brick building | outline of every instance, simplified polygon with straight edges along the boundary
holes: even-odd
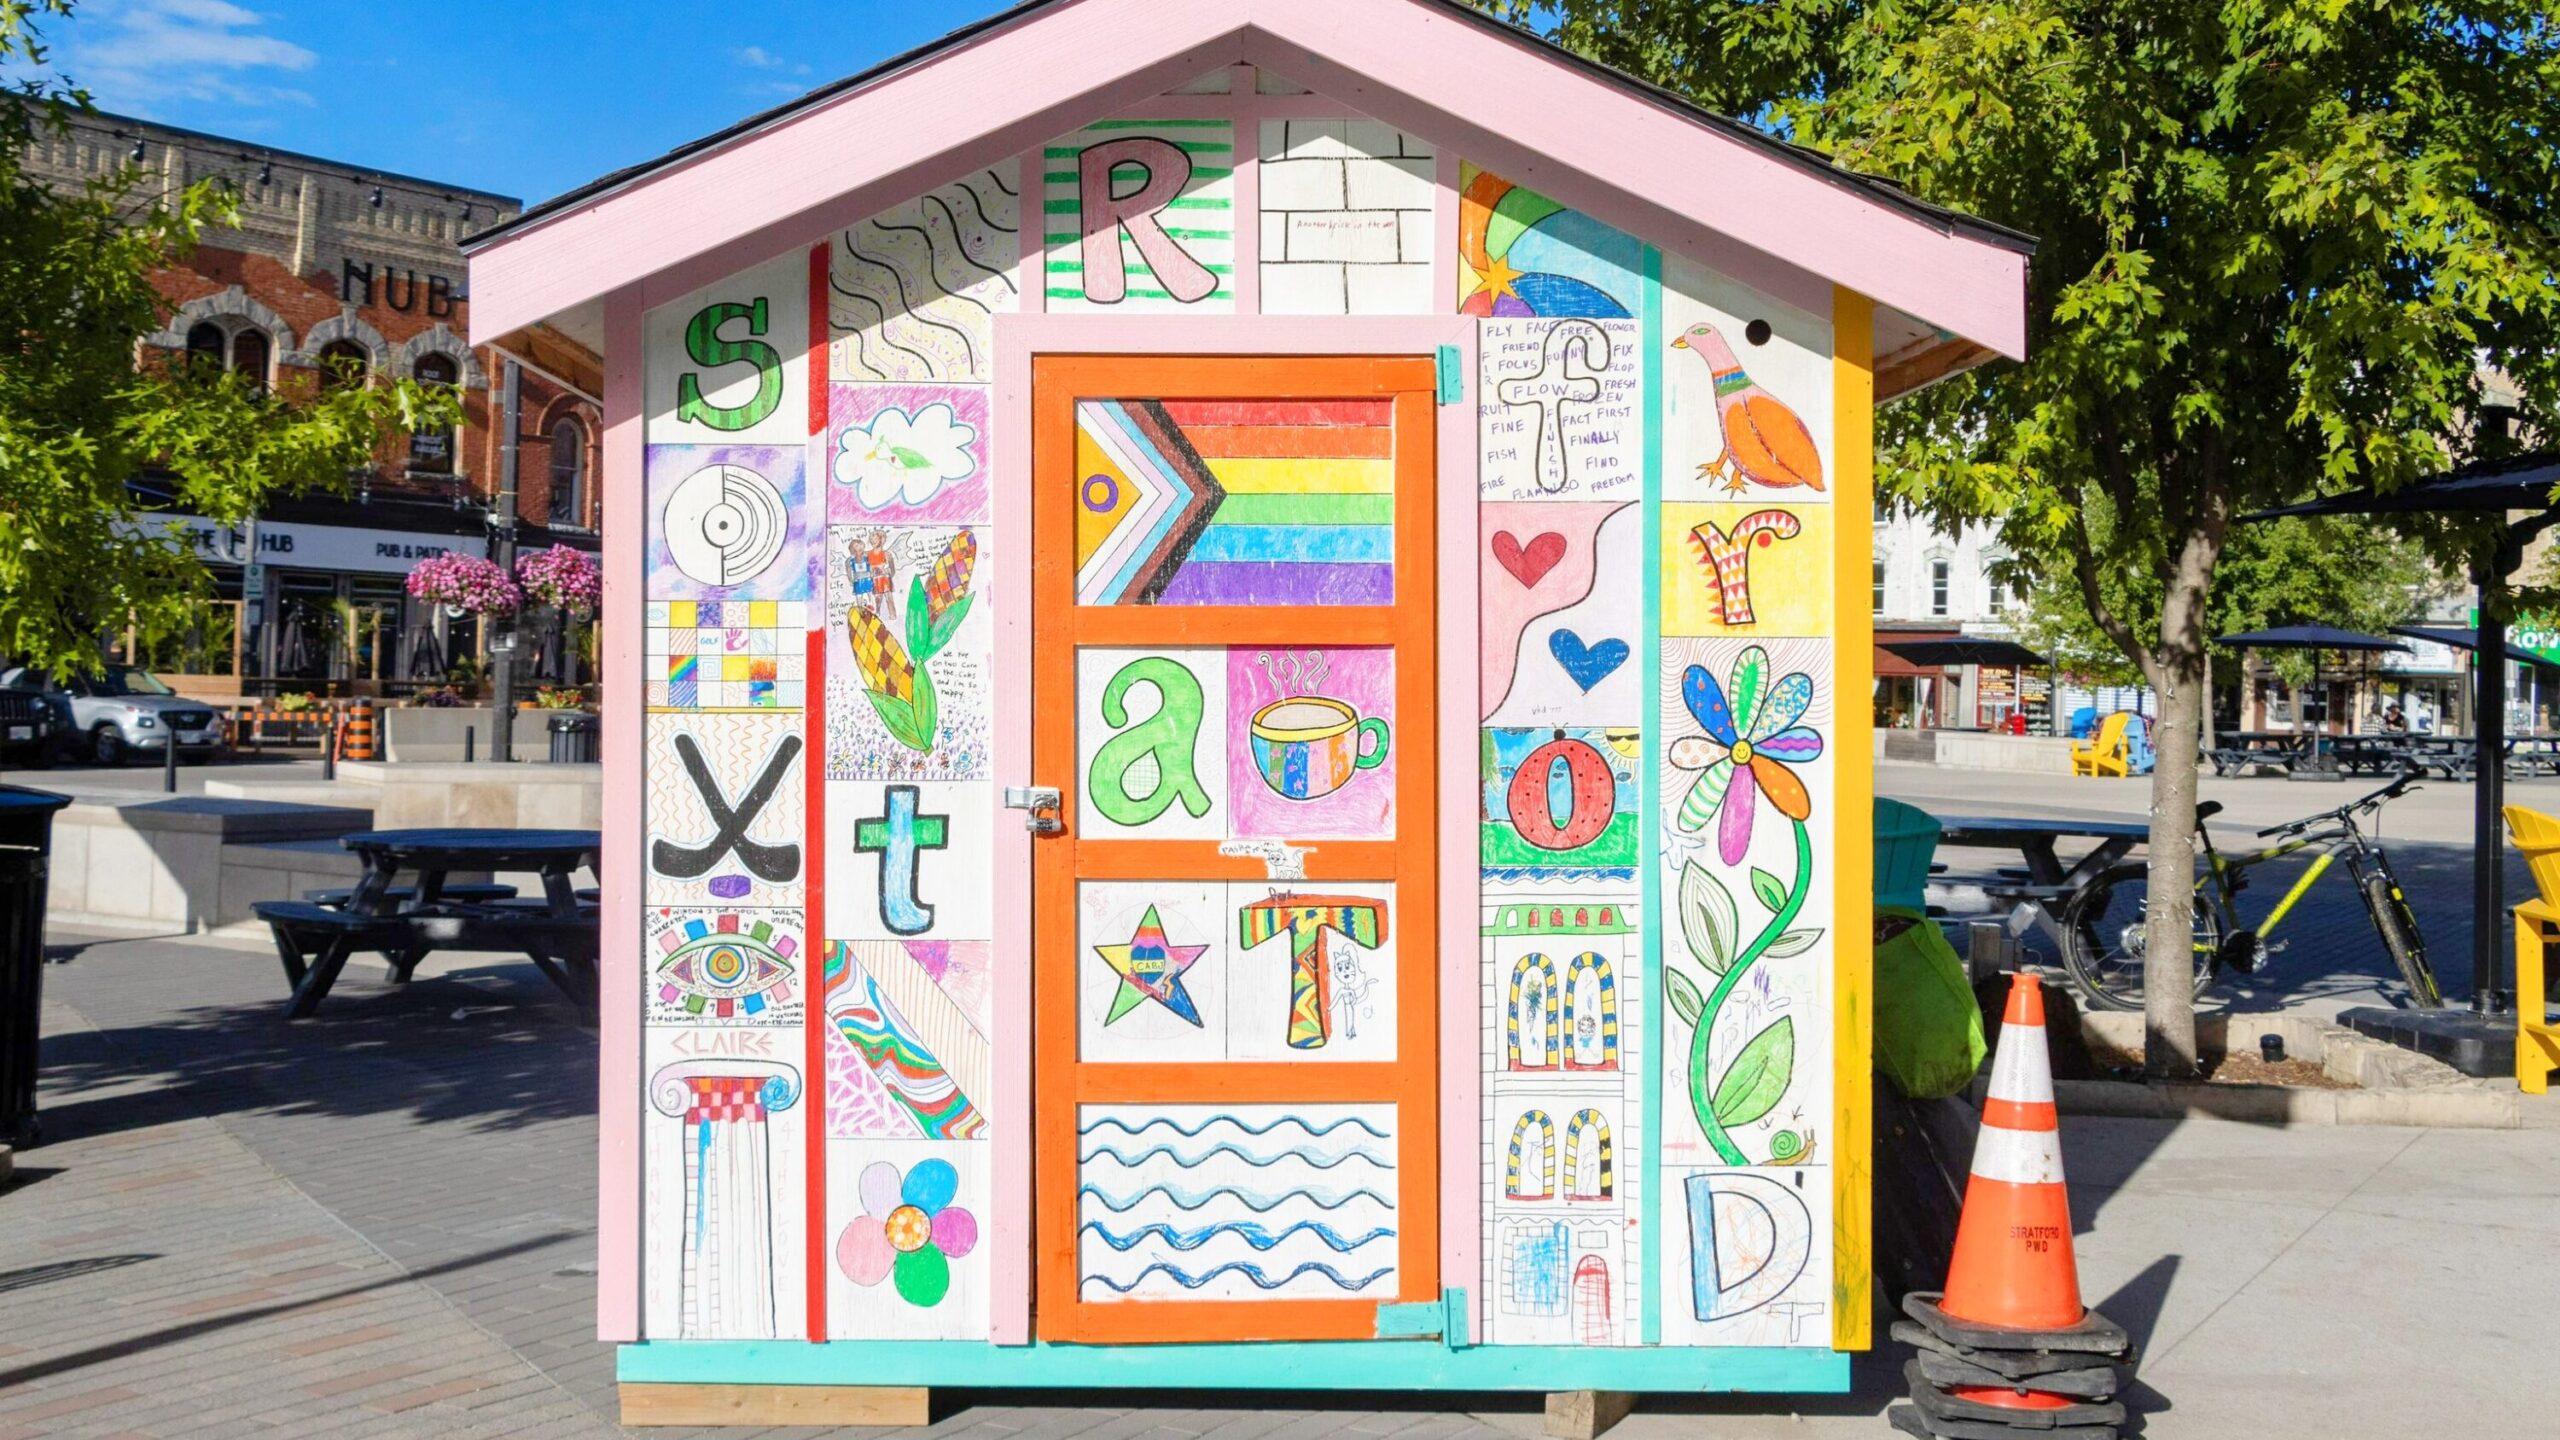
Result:
[[[281,501],[258,519],[258,567],[247,566],[248,536],[194,525],[221,596],[195,635],[140,658],[199,692],[331,688],[392,694],[439,680],[458,658],[478,655],[473,627],[406,598],[402,582],[418,558],[452,549],[489,553],[502,488],[506,362],[519,360],[515,513],[519,546],[597,547],[600,370],[593,354],[549,330],[509,336],[505,348],[469,345],[460,237],[518,213],[522,203],[508,196],[348,165],[286,150],[103,113],[76,118],[69,133],[41,138],[28,159],[34,177],[64,187],[127,171],[139,172],[138,198],[156,198],[206,178],[227,177],[239,195],[238,225],[210,234],[185,263],[156,277],[172,311],[146,349],[194,355],[285,390],[326,383],[343,369],[458,388],[464,417],[454,430],[392,445],[340,495]],[[538,656],[541,673],[559,675],[566,661],[555,650]],[[143,499],[165,500],[146,479]]]

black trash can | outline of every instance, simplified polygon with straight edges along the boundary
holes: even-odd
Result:
[[[597,715],[581,712],[557,712],[548,721],[550,761],[554,763],[596,763],[599,757],[599,723]]]
[[[0,784],[0,1141],[21,1148],[38,1143],[36,1087],[50,832],[55,814],[72,802],[68,796]]]

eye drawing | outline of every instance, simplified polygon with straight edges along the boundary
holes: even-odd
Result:
[[[756,1016],[791,999],[797,940],[776,930],[769,922],[725,914],[687,920],[660,937],[663,957],[657,965],[658,999],[698,1017],[724,1019]]]

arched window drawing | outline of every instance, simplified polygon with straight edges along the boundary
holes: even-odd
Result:
[[[1619,1017],[1613,970],[1608,959],[1588,950],[1571,961],[1565,976],[1562,1003],[1567,1042],[1562,1056],[1565,1069],[1614,1070],[1619,1067]]]
[[[1565,1197],[1570,1200],[1609,1199],[1614,1197],[1614,1170],[1611,1133],[1606,1119],[1597,1110],[1586,1108],[1572,1115],[1564,1135],[1562,1168]]]
[[[1598,1254],[1585,1254],[1575,1264],[1571,1286],[1573,1315],[1577,1341],[1586,1345],[1605,1345],[1615,1343],[1611,1285],[1607,1262]]]
[[[1508,1067],[1513,1070],[1554,1069],[1558,1064],[1560,988],[1554,963],[1547,955],[1533,952],[1522,956],[1515,966],[1509,989],[1506,1022]]]
[[[1556,1197],[1556,1132],[1551,1116],[1543,1110],[1531,1109],[1521,1115],[1515,1123],[1509,1145],[1506,1169],[1506,1197],[1513,1200],[1548,1200]],[[1528,1162],[1525,1153],[1534,1144],[1534,1165]],[[1536,1185],[1534,1191],[1524,1188],[1533,1179]]]

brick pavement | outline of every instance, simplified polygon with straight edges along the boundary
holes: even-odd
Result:
[[[592,1341],[595,1048],[529,965],[461,960],[429,967],[404,991],[382,984],[378,965],[355,964],[316,1022],[288,1028],[279,1018],[284,985],[269,954],[208,944],[130,940],[66,946],[48,973],[44,1089],[48,1145],[20,1156],[21,1177],[0,1203],[0,1436],[504,1436],[543,1440],[614,1436],[611,1350]],[[953,1394],[954,1409],[923,1434],[990,1440],[1301,1440],[1341,1434],[1428,1440],[1537,1434],[1536,1397],[1469,1397],[1472,1414],[1433,1409],[1454,1397],[1334,1396],[1324,1409],[1269,1408],[1242,1394],[1203,1410],[1197,1394]],[[1858,1395],[1793,1403],[1753,1400],[1650,1402],[1625,1433],[1876,1434],[1890,1365],[1861,1364]],[[2344,885],[2322,885],[2299,921],[2305,938],[2241,1003],[2274,1004],[2360,993],[2385,965]],[[2426,843],[2394,847],[2441,955],[2461,956],[2469,853]],[[2307,810],[2316,798],[2299,790],[2265,800]],[[2117,808],[2125,797],[2088,791],[2090,811]],[[791,1430],[770,1437],[885,1432]]]
[[[33,1435],[602,1437],[616,1435],[611,1349],[593,1341],[595,1047],[529,965],[461,959],[427,966],[405,991],[380,983],[380,966],[358,961],[314,1022],[289,1027],[279,1017],[285,990],[271,955],[209,943],[55,937],[60,963],[48,967],[43,1112],[49,1144],[20,1156],[22,1181],[0,1198],[0,1291],[40,1286],[49,1305],[10,1304],[0,1314],[0,1440]],[[1435,1410],[1411,1396],[1340,1396],[1327,1409],[1197,1408],[1197,1394],[1123,1395],[1102,1406],[1077,1393],[953,1395],[954,1409],[928,1430],[724,1430],[720,1439],[906,1435],[1002,1440],[1159,1440],[1213,1433],[1221,1440],[1302,1440],[1335,1434],[1437,1440],[1534,1434],[1535,1397],[1484,1397],[1484,1418]]]
[[[0,1205],[0,1438],[121,1434],[214,1437],[259,1434],[533,1437],[600,1433],[587,1406],[448,1302],[433,1285],[441,1273],[405,1268],[295,1187],[220,1119],[181,1102],[184,1091],[129,1071],[71,1095],[50,1084],[49,1145],[19,1155],[18,1177]],[[110,1044],[74,1005],[47,1005],[47,1052],[87,1075]],[[502,1261],[501,1246],[474,1263]]]

